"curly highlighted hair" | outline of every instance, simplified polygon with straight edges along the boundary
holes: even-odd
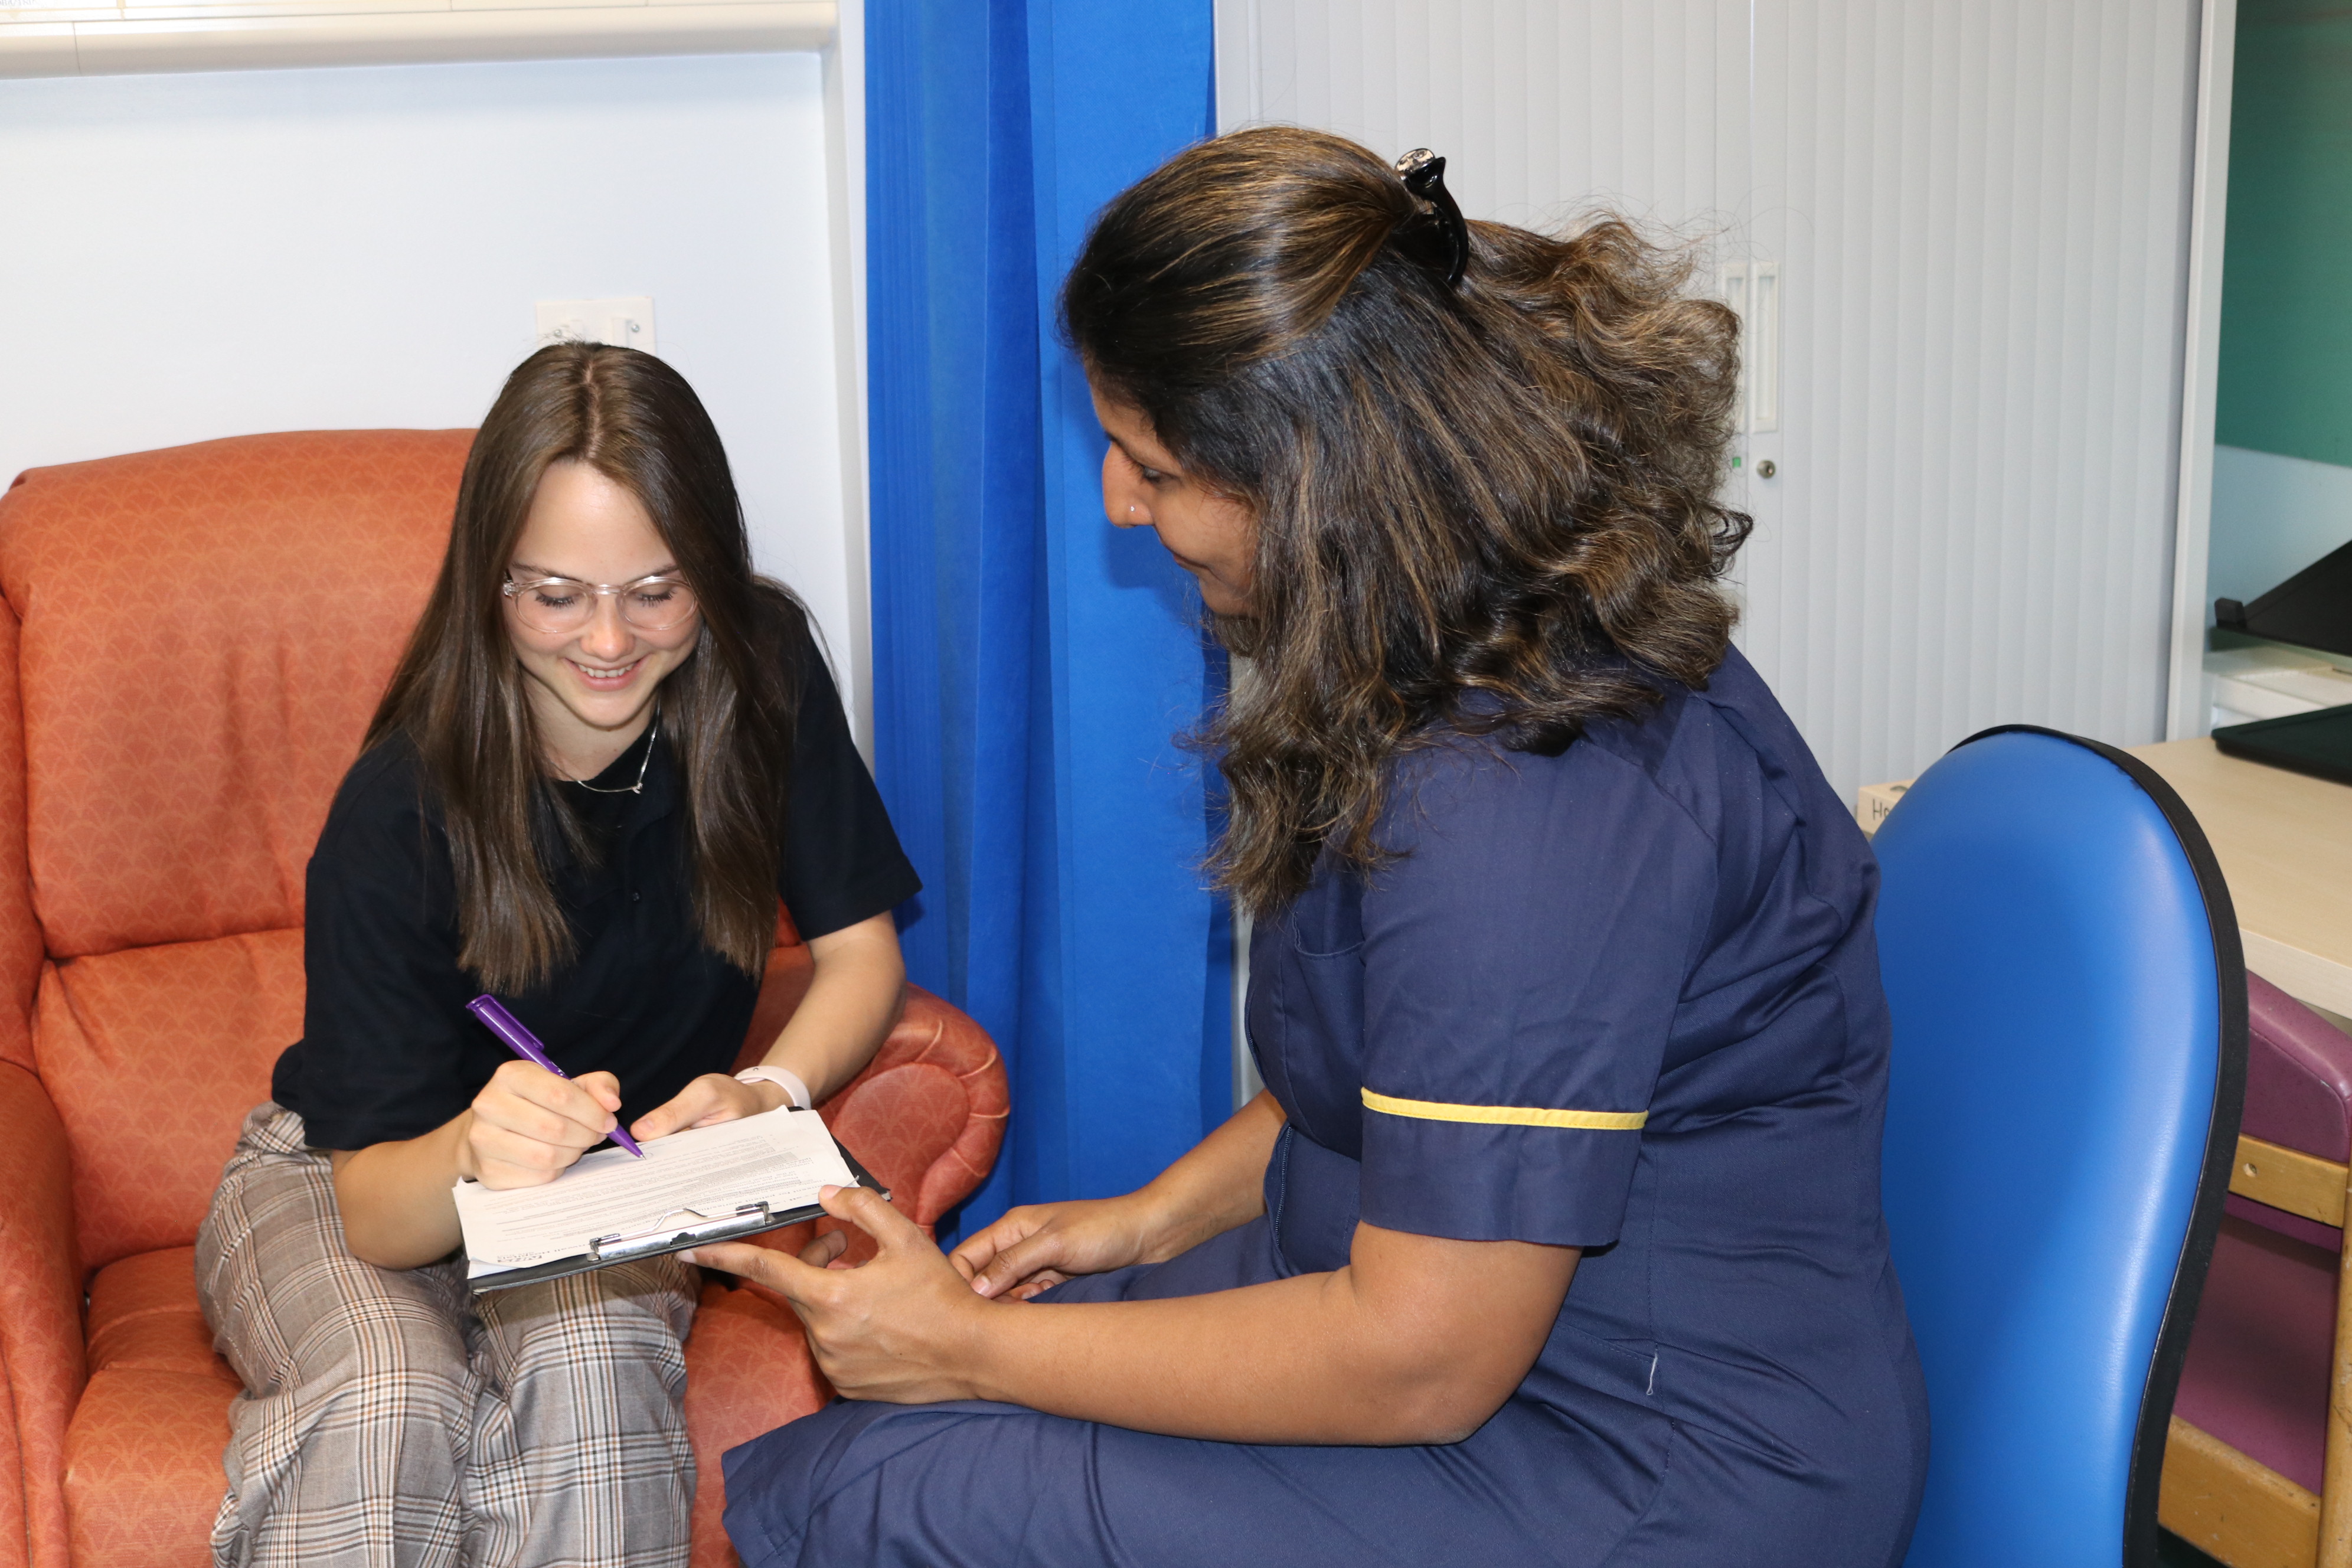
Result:
[[[1264,914],[1302,892],[1325,852],[1366,873],[1382,859],[1374,831],[1394,759],[1450,726],[1496,735],[1507,748],[1557,755],[1592,721],[1638,714],[1667,682],[1701,686],[1722,660],[1737,613],[1719,584],[1751,522],[1715,500],[1726,468],[1738,374],[1736,317],[1721,303],[1688,297],[1689,254],[1649,243],[1626,221],[1605,217],[1558,238],[1499,223],[1471,223],[1468,268],[1454,288],[1432,246],[1429,210],[1388,164],[1351,141],[1277,126],[1242,131],[1192,146],[1114,200],[1100,216],[1062,291],[1064,328],[1104,397],[1139,412],[1198,482],[1246,504],[1257,521],[1249,614],[1213,618],[1213,632],[1254,668],[1200,732],[1226,779],[1231,821],[1210,866],[1244,908]]]

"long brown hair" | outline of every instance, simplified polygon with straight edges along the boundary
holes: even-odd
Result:
[[[514,370],[477,434],[463,473],[448,548],[431,598],[371,724],[366,747],[400,734],[413,742],[441,807],[453,862],[464,964],[490,990],[521,991],[546,981],[574,953],[575,941],[543,865],[553,835],[580,853],[593,852],[577,816],[552,785],[500,602],[512,552],[545,470],[559,460],[583,462],[627,490],[645,507],[699,604],[700,629],[691,654],[661,687],[660,732],[684,773],[695,911],[706,944],[740,970],[758,976],[775,938],[779,861],[801,660],[814,655],[804,615],[785,588],[754,574],[739,499],[718,433],[692,388],[665,362],[633,349],[571,343],[542,348]]]
[[[1718,584],[1750,521],[1719,504],[1737,376],[1736,318],[1722,304],[1685,297],[1691,260],[1609,217],[1557,238],[1498,223],[1472,223],[1468,268],[1454,288],[1431,212],[1388,165],[1351,141],[1296,128],[1255,128],[1195,144],[1106,207],[1063,289],[1064,327],[1100,392],[1141,414],[1190,474],[1255,511],[1257,539],[1250,614],[1211,620],[1221,640],[1255,661],[1255,674],[1202,728],[1229,789],[1230,824],[1211,867],[1246,909],[1265,913],[1303,891],[1326,848],[1359,871],[1381,863],[1375,831],[1391,760],[1449,725],[1497,735],[1508,748],[1557,754],[1592,721],[1635,714],[1659,700],[1661,680],[1700,686],[1724,657],[1736,610]]]

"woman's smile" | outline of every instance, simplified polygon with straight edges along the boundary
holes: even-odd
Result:
[[[592,666],[575,658],[567,658],[563,661],[571,666],[583,683],[594,690],[608,691],[624,689],[645,663],[645,657],[641,657],[616,667]]]

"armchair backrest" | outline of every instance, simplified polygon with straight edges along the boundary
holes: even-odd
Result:
[[[270,1061],[299,1032],[303,870],[329,805],[438,568],[470,431],[377,431],[256,436],[28,471],[0,500],[0,1055],[33,1065],[58,1107],[72,1147],[83,1267],[191,1237],[246,1108],[266,1095]]]
[[[2245,979],[2229,895],[2195,820],[2155,773],[2124,752],[2046,731],[1992,731],[1956,748],[1912,784],[1874,840],[1884,876],[1877,930],[1895,1031],[1883,1188],[1894,1253],[1928,1384],[1933,1436],[1928,1486],[1907,1563],[1914,1568],[1998,1563],[2018,1568],[2154,1563],[2158,1487],[2173,1395],[2220,1215],[2239,1123],[2246,1046]]]

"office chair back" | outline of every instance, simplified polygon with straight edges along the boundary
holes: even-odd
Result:
[[[1948,753],[1910,788],[1875,839],[1885,880],[1876,924],[1895,1031],[1883,1186],[1893,1250],[1930,1392],[1930,1475],[1907,1568],[2070,1568],[2155,1563],[2157,1500],[2168,1415],[2228,1182],[2243,1092],[2247,988],[2227,889],[2195,819],[2153,770],[2118,750],[2021,726],[1983,732]]]

